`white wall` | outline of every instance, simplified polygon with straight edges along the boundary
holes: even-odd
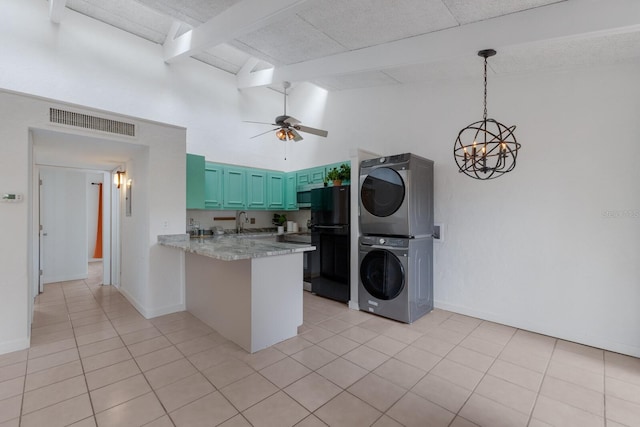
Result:
[[[39,95],[50,98],[188,128],[187,142],[189,152],[200,154],[213,161],[287,171],[288,163],[283,160],[281,144],[272,137],[248,138],[270,128],[241,122],[247,120],[270,122],[282,112],[282,95],[272,90],[261,88],[237,90],[235,76],[192,59],[188,59],[169,65],[164,62],[162,46],[150,42],[67,9],[60,25],[52,24],[48,18],[48,2],[40,0],[0,0],[0,47],[4,64],[11,64],[10,68],[4,66],[0,78],[0,88]]]
[[[384,154],[412,152],[435,160],[435,221],[445,224],[445,242],[435,244],[435,299],[439,307],[640,357],[640,194],[637,189],[640,173],[635,160],[640,129],[640,105],[639,64],[631,64],[507,77],[489,77],[489,116],[509,125],[517,124],[516,136],[523,145],[514,171],[496,180],[481,182],[458,173],[451,153],[458,130],[482,117],[481,74],[478,81],[400,86],[332,93],[328,106],[327,125],[339,139],[326,144],[328,149],[343,154],[348,147],[362,147]]]
[[[135,198],[133,215],[122,219],[122,288],[145,316],[152,316],[184,308],[184,299],[179,289],[183,280],[177,265],[166,260],[156,243],[157,234],[183,233],[185,205],[185,129],[136,120],[138,138],[101,135],[107,143],[111,140],[147,148],[135,151],[127,177],[132,179],[139,197]],[[95,133],[48,124],[49,107],[62,108],[118,120],[122,117],[41,99],[0,91],[0,141],[4,141],[0,146],[0,181],[7,189],[24,195],[25,202],[0,205],[0,221],[3,238],[0,242],[0,296],[0,354],[27,347],[29,343],[29,331],[28,326],[30,293],[29,282],[38,278],[32,272],[38,258],[32,253],[37,250],[37,228],[30,222],[38,208],[37,191],[32,190],[31,174],[32,168],[30,129],[54,130],[95,137]],[[86,239],[84,236],[79,245],[84,255]],[[79,186],[85,190],[84,175]],[[80,225],[86,234],[86,222]],[[166,174],[167,170],[173,171],[176,175]]]

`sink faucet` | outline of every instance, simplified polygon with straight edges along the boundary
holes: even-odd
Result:
[[[244,223],[248,221],[247,214],[245,211],[241,211],[237,213],[236,220],[236,233],[240,233],[244,231]],[[242,215],[244,215],[244,221],[241,220]]]

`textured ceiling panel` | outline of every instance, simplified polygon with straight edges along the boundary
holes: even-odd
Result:
[[[377,0],[329,0],[298,14],[305,20],[350,50],[371,46],[456,26],[457,22],[440,0],[411,0],[399,1]]]
[[[385,73],[401,83],[411,83],[423,81],[440,81],[449,79],[481,77],[483,72],[483,64],[482,59],[476,56],[472,56],[467,58],[429,64],[419,64],[401,67],[385,70]]]
[[[551,41],[517,48],[506,48],[490,59],[490,66],[498,74],[518,73],[546,69],[554,69],[580,66],[601,65],[638,59],[640,58],[640,32],[629,32],[596,37],[567,40]]]
[[[172,19],[149,8],[130,0],[113,0],[109,1],[91,0],[67,0],[66,5],[70,9],[98,20],[148,40],[158,43],[163,43],[171,26]]]
[[[177,20],[185,22],[194,27],[206,21],[219,14],[241,0],[136,0],[136,1],[165,14]]]
[[[360,73],[345,75],[328,77],[311,81],[315,84],[328,90],[340,90],[389,85],[398,84],[398,82],[391,77],[384,73],[379,71],[371,71],[373,72]]]
[[[529,9],[533,8],[561,2],[567,0],[471,0],[442,0],[446,5],[457,21],[461,24],[465,24],[492,18]]]
[[[262,56],[256,56],[271,63],[292,64],[345,51],[343,47],[308,23],[297,17],[293,17],[267,26],[235,40],[241,44],[231,43],[237,47],[243,45],[252,48],[254,52],[259,52]]]

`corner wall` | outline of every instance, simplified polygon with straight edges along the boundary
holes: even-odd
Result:
[[[107,143],[111,140],[139,147],[131,159],[127,177],[133,180],[136,195],[132,217],[125,217],[122,203],[121,233],[122,255],[122,273],[121,288],[147,317],[183,309],[183,272],[175,258],[164,259],[156,244],[157,234],[183,233],[185,205],[186,167],[184,160],[186,129],[142,121],[44,99],[0,91],[0,156],[0,182],[4,191],[24,194],[23,203],[0,204],[0,224],[3,238],[0,242],[0,264],[3,273],[0,277],[0,354],[29,347],[30,300],[34,297],[30,280],[37,280],[37,274],[31,279],[37,247],[30,247],[36,232],[31,223],[32,213],[38,209],[37,198],[30,179],[33,167],[31,153],[30,129],[52,130],[95,138],[97,133],[48,123],[49,107],[61,108],[118,120],[134,120],[138,129],[138,138],[132,139],[111,135],[100,135]],[[166,174],[169,169],[176,175]]]
[[[509,125],[518,125],[515,134],[522,146],[515,171],[491,181],[477,181],[459,173],[453,159],[453,144],[460,129],[482,117],[482,79],[437,84],[403,85],[332,93],[329,99],[327,126],[340,139],[328,142],[324,149],[345,155],[348,147],[362,147],[386,155],[410,151],[435,161],[435,221],[445,225],[445,242],[434,242],[436,306],[445,309],[631,355],[640,356],[640,194],[637,189],[640,173],[635,157],[640,131],[640,84],[640,64],[634,63],[506,77],[489,77],[489,116]]]

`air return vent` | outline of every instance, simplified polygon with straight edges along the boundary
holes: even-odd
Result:
[[[117,134],[131,136],[135,136],[135,126],[134,124],[78,113],[52,108],[50,108],[50,122],[67,125]]]

